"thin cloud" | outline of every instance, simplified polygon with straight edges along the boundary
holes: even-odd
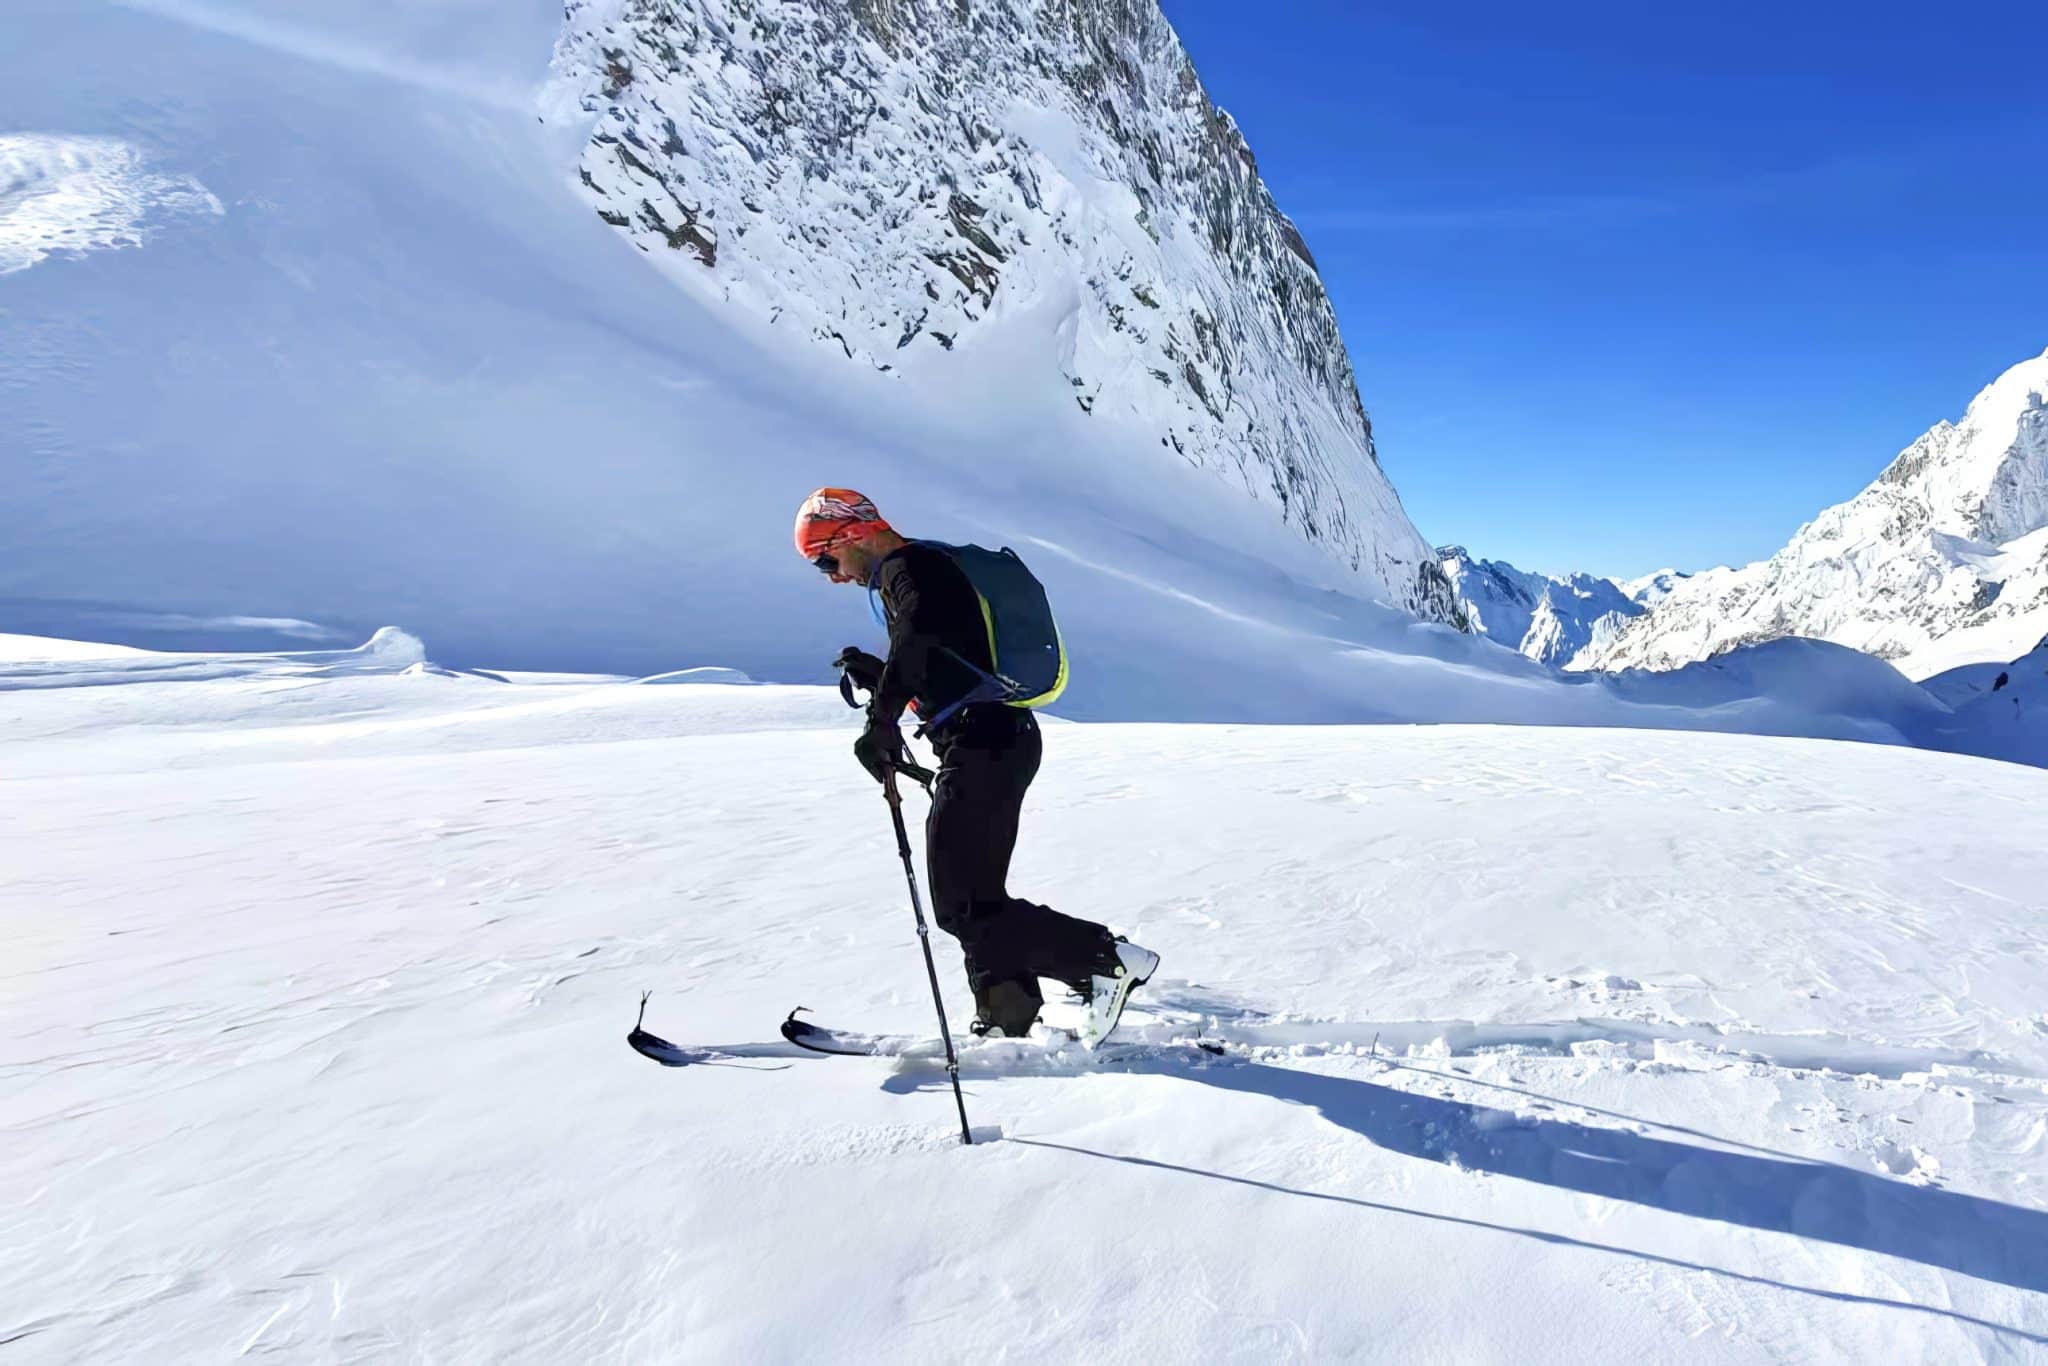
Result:
[[[1959,148],[1972,145],[1976,130],[1932,134],[1883,149],[1836,156],[1804,165],[1713,181],[1666,183],[1631,192],[1551,195],[1459,204],[1361,204],[1309,209],[1292,215],[1301,226],[1320,232],[1440,232],[1543,227],[1579,228],[1630,223],[1661,217],[1772,204],[1820,195],[1832,200],[1890,194],[1953,171]]]

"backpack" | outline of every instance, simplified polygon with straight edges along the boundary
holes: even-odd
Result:
[[[951,556],[977,595],[987,632],[993,675],[967,664],[984,682],[926,722],[922,730],[938,725],[961,707],[974,702],[998,701],[1009,706],[1034,709],[1050,704],[1060,696],[1068,682],[1068,660],[1045,590],[1016,553],[1007,547],[994,551],[978,546],[920,542]]]

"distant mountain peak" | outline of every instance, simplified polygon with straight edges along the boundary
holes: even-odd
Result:
[[[1581,572],[1558,576],[1522,571],[1506,561],[1475,559],[1463,546],[1449,545],[1437,548],[1438,558],[1472,629],[1537,661],[1560,667],[1590,643],[1603,620],[1633,618],[1644,609],[1615,581]]]
[[[1796,635],[1830,640],[1890,659],[1916,678],[1978,660],[2010,659],[2048,628],[2048,350],[2005,370],[1973,398],[1959,421],[1939,421],[1892,459],[1875,481],[1847,502],[1823,510],[1770,559],[1736,569],[1713,569],[1674,585],[1648,614],[1603,635],[1571,663],[1576,668],[1673,668],[1746,644]]]

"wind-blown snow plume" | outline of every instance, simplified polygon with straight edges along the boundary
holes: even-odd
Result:
[[[817,340],[856,364],[899,376],[1002,377],[1006,385],[1063,392],[1097,420],[1128,431],[1130,461],[1197,467],[1228,478],[1365,577],[1370,594],[1442,621],[1455,617],[1447,584],[1377,464],[1373,432],[1310,249],[1270,196],[1237,124],[1213,105],[1154,0],[1004,0],[967,9],[931,0],[572,0],[556,68],[602,116],[578,172],[595,210],[696,293]]]
[[[1911,677],[1924,677],[1965,663],[2012,660],[2048,632],[2048,353],[2012,367],[1976,397],[1959,423],[1941,422],[1900,453],[1879,478],[1852,500],[1823,511],[1771,559],[1738,569],[1714,569],[1679,584],[1643,618],[1618,630],[1604,630],[1571,664],[1577,668],[1671,668],[1743,645],[1796,634],[1830,640],[1890,659]]]

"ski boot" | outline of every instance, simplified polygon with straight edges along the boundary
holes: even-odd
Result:
[[[1015,982],[996,982],[977,992],[976,1016],[969,1026],[970,1033],[980,1039],[1028,1039],[1036,1022],[1042,1002],[1035,988],[1029,989]]]
[[[1102,1044],[1116,1028],[1131,992],[1148,981],[1160,962],[1160,955],[1117,936],[1113,944],[1113,966],[1108,974],[1098,973],[1091,976],[1081,1032],[1083,1046],[1092,1050]]]

